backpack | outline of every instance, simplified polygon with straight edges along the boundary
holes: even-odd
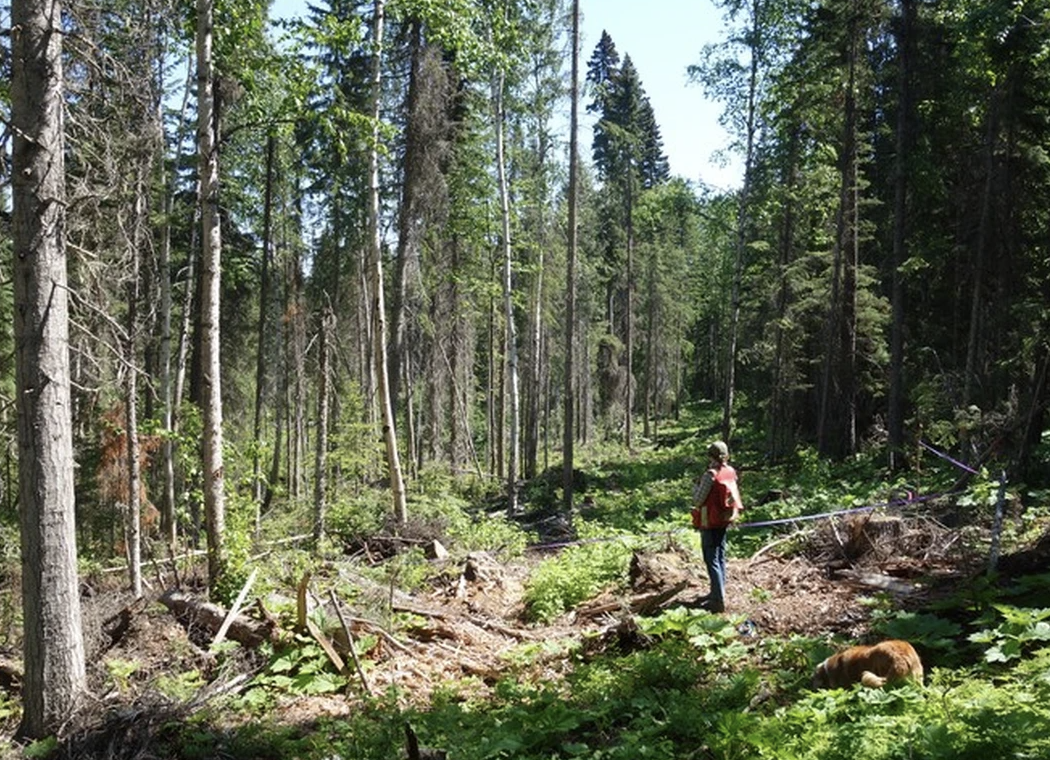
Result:
[[[737,483],[735,470],[726,464],[717,471],[705,502],[692,510],[692,522],[694,527],[702,529],[707,528],[719,528],[728,526],[732,522],[734,507],[739,513],[743,507]]]

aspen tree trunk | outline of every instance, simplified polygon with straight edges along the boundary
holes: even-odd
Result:
[[[138,307],[140,294],[141,250],[143,246],[146,221],[145,199],[146,183],[140,180],[136,185],[136,198],[132,225],[133,232],[129,244],[131,268],[127,291],[128,298],[125,358],[127,377],[125,407],[125,433],[128,474],[127,533],[126,547],[128,555],[129,580],[133,596],[137,599],[142,596],[141,547],[141,516],[142,506],[140,496],[141,487],[140,454],[137,423],[138,416],[137,371],[136,367]]]
[[[225,517],[220,345],[221,234],[219,212],[219,175],[212,50],[214,0],[197,0],[198,118],[198,134],[202,208],[202,300],[201,304],[203,420],[203,488],[208,547],[209,589],[215,592],[225,570]]]
[[[381,65],[384,17],[384,0],[374,0],[373,53],[371,78],[372,116],[373,121],[372,138],[369,154],[369,182],[368,241],[372,264],[375,335],[374,358],[391,490],[395,517],[403,526],[408,518],[404,484],[398,449],[394,417],[391,402],[387,358],[387,334],[383,284],[383,274],[379,220],[379,147],[380,139]]]
[[[317,429],[315,455],[315,478],[313,538],[318,547],[324,535],[327,506],[327,457],[328,441],[330,381],[330,345],[334,320],[334,315],[330,307],[325,307],[321,322],[319,340],[319,378],[317,408]]]
[[[507,495],[508,513],[513,514],[517,511],[517,481],[518,475],[520,398],[516,333],[513,309],[512,254],[510,220],[509,193],[504,154],[503,102],[504,76],[502,71],[497,74],[493,87],[495,114],[496,156],[501,209],[502,234],[503,272],[502,278],[505,326],[505,349],[507,360],[507,392],[509,405],[507,467]]]
[[[19,487],[22,555],[22,609],[24,632],[23,714],[18,734],[32,740],[52,734],[71,717],[86,689],[86,671],[77,567],[65,240],[65,188],[61,8],[56,0],[13,0],[11,7],[11,80],[14,314]]]
[[[178,431],[179,418],[189,363],[189,355],[191,340],[191,330],[195,308],[194,297],[197,292],[200,227],[199,222],[201,190],[201,184],[198,177],[195,189],[196,202],[188,258],[185,290],[183,294],[178,346],[174,376],[174,387],[172,391],[172,432]],[[190,522],[189,531],[190,545],[195,548],[199,548],[200,528],[200,501],[194,496],[190,496],[189,501]]]

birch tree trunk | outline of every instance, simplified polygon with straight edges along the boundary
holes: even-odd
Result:
[[[407,508],[404,483],[398,450],[394,416],[391,402],[387,358],[387,333],[383,284],[383,273],[379,224],[379,153],[380,133],[381,69],[384,17],[384,0],[374,0],[373,52],[371,86],[373,129],[369,157],[368,241],[372,265],[375,331],[374,358],[387,460],[395,517],[402,526],[407,522]]]
[[[214,0],[197,0],[198,122],[199,168],[201,184],[202,248],[202,300],[201,304],[203,423],[203,488],[208,547],[209,588],[214,592],[225,569],[226,559],[224,542],[225,520],[220,344],[221,235],[218,203],[219,187],[218,147],[215,106],[212,43]]]
[[[63,95],[60,6],[56,0],[13,0],[12,5],[12,50],[11,107],[13,140],[13,257],[19,471],[21,518],[24,655],[23,713],[19,734],[30,739],[46,737],[68,720],[86,689],[86,671],[77,570],[74,480],[66,276]]]
[[[503,269],[502,279],[505,323],[505,347],[507,366],[507,400],[509,404],[507,468],[506,476],[508,513],[512,514],[517,511],[517,492],[519,437],[520,399],[518,361],[515,324],[513,310],[512,255],[510,221],[509,194],[504,152],[503,103],[504,75],[501,70],[493,84],[493,93],[495,112],[496,158],[501,208]]]

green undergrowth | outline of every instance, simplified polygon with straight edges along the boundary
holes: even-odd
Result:
[[[857,596],[871,621],[870,637],[902,637],[916,644],[926,666],[926,687],[810,691],[810,673],[825,656],[851,641],[767,635],[751,620],[678,608],[600,636],[570,636],[520,645],[500,653],[504,668],[500,676],[453,678],[424,702],[406,687],[366,696],[355,671],[335,675],[326,655],[309,636],[296,636],[266,652],[249,685],[234,696],[215,699],[189,719],[164,725],[154,754],[161,757],[383,760],[406,756],[406,723],[423,745],[444,750],[450,760],[559,760],[792,758],[882,760],[913,758],[1045,758],[1050,749],[1050,576],[1031,576],[1006,583],[989,574],[920,609],[904,610],[888,595]],[[337,495],[328,515],[331,536],[325,545],[270,554],[252,595],[268,598],[271,611],[287,621],[294,613],[294,586],[309,572],[319,597],[333,590],[347,607],[377,619],[392,635],[405,637],[418,620],[391,612],[392,591],[427,592],[445,587],[468,553],[484,551],[500,562],[524,561],[532,568],[525,586],[526,625],[558,621],[598,594],[625,591],[632,552],[675,547],[699,554],[698,535],[688,527],[691,482],[704,467],[704,450],[717,429],[718,409],[698,409],[633,450],[587,448],[579,454],[575,508],[564,517],[573,539],[539,553],[532,527],[561,510],[560,478],[549,474],[523,488],[523,516],[503,515],[491,483],[428,471],[412,486],[406,547],[384,561],[368,564],[352,560],[358,541],[389,527],[387,494]],[[733,451],[745,503],[744,526],[731,532],[731,554],[745,557],[777,540],[779,552],[790,552],[814,522],[790,520],[871,505],[895,513],[910,496],[925,498],[902,506],[907,514],[986,527],[993,512],[998,482],[980,472],[961,495],[945,499],[958,474],[942,460],[924,462],[921,474],[891,475],[866,454],[834,465],[805,449],[775,464],[762,459],[762,437],[743,424]],[[1003,551],[1045,532],[1050,509],[1037,494],[1024,494],[1026,510],[1007,521]],[[452,555],[444,563],[427,560],[420,546],[428,538],[439,538]],[[296,710],[299,700],[329,700],[341,705],[351,700],[349,711]],[[309,513],[269,526],[275,536],[299,534]],[[983,532],[960,533],[970,551],[986,552]],[[167,684],[172,699],[181,699],[197,681]],[[356,644],[364,654],[377,642],[364,638]],[[113,678],[134,679],[115,664]],[[335,621],[314,620],[329,631]],[[783,521],[760,528],[746,523]]]
[[[404,753],[404,724],[411,724],[422,745],[443,749],[456,760],[585,758],[591,760],[642,758],[809,758],[825,760],[892,760],[908,758],[1040,758],[1050,756],[1050,648],[1026,645],[1009,664],[982,658],[983,642],[970,645],[970,663],[929,667],[926,686],[905,685],[880,691],[862,688],[810,691],[808,674],[827,651],[827,643],[798,637],[760,637],[742,619],[674,608],[656,619],[638,621],[646,643],[642,648],[591,641],[565,652],[572,664],[561,678],[552,678],[523,662],[479,699],[471,683],[449,683],[426,707],[402,708],[396,691],[370,700],[340,719],[318,718],[302,724],[277,723],[262,712],[251,727],[225,733],[221,746],[199,723],[184,730],[196,744],[181,757],[206,757],[220,749],[229,757],[390,758]],[[940,635],[928,620],[912,629]],[[1029,620],[1037,628],[1039,614]]]

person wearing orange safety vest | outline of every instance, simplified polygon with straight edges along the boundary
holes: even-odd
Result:
[[[740,497],[735,469],[728,464],[729,454],[727,445],[722,441],[713,441],[706,450],[710,461],[703,475],[694,482],[692,518],[694,527],[701,531],[702,548],[710,582],[710,594],[700,600],[701,606],[713,612],[725,611],[726,555],[727,544],[726,537],[727,529],[737,518],[743,507]]]

